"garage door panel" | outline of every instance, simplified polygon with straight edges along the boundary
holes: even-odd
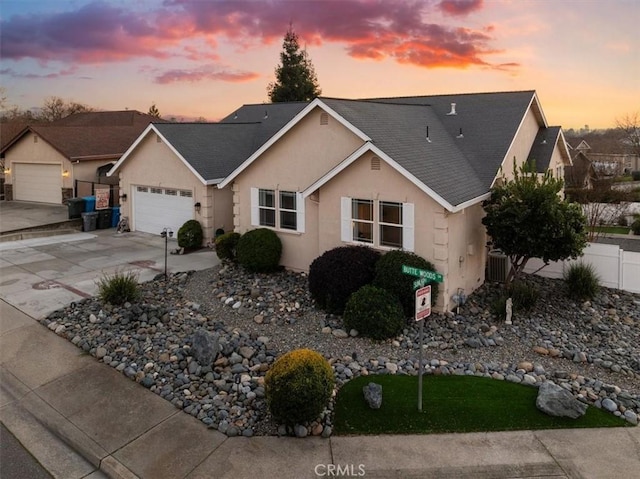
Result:
[[[61,191],[62,187],[61,164],[47,164],[13,163],[14,177],[14,199],[21,201],[28,201],[48,203],[61,204],[62,198]]]
[[[134,216],[133,220],[135,230],[158,234],[165,228],[170,228],[175,234],[184,223],[194,217],[194,208],[192,195],[190,191],[181,190],[184,195],[180,195],[180,190],[170,189],[154,189],[143,187],[134,187]],[[177,194],[167,194],[167,192],[177,192]]]

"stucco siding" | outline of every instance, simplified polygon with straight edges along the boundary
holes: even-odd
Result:
[[[10,148],[5,153],[5,168],[12,169],[14,163],[61,164],[61,173],[66,170],[71,172],[71,163],[59,152],[48,143],[40,137],[30,132],[28,132]],[[73,181],[71,175],[62,178],[62,188],[71,188],[73,185]],[[5,181],[8,184],[13,184],[13,174],[7,174]],[[33,139],[37,137],[37,142]]]
[[[251,188],[261,188],[282,191],[300,192],[306,188],[347,157],[362,144],[362,140],[339,123],[330,117],[327,124],[322,125],[320,119],[322,111],[318,109],[311,112],[242,172],[233,183],[233,206],[235,231],[243,233],[258,226],[251,226]],[[305,233],[282,230],[277,230],[283,245],[283,253],[281,264],[292,270],[306,271],[311,263],[318,255],[318,202],[312,197],[305,199]]]
[[[155,133],[149,133],[120,167],[118,171],[120,176],[120,194],[127,194],[127,201],[121,201],[121,215],[127,216],[132,219],[134,193],[133,189],[139,185],[152,187],[173,188],[193,191],[193,204],[200,202],[201,206],[200,213],[195,213],[195,217],[202,225],[205,236],[205,243],[211,240],[214,230],[215,194],[211,191],[214,187],[204,185],[164,142],[157,142]],[[135,217],[131,225],[135,230]],[[221,192],[223,198],[225,193]]]
[[[503,161],[502,168],[502,174],[508,179],[512,179],[514,175],[513,166],[514,158],[518,166],[522,164],[526,161],[538,131],[541,125],[535,115],[531,108],[526,114],[521,125],[507,154]],[[500,171],[497,176],[501,176]]]

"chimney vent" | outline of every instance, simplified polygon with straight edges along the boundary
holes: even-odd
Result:
[[[432,143],[431,142],[429,135],[429,127],[427,124],[426,129],[426,140],[428,143]]]
[[[451,105],[451,109],[449,113],[446,115],[456,115],[456,103],[452,102]]]
[[[459,135],[458,133],[457,138],[464,138],[463,132],[461,127],[460,129],[459,127]]]

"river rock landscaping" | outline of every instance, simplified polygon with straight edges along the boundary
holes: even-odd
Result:
[[[279,435],[332,435],[332,403],[316,421],[288,429],[273,422],[267,410],[263,376],[277,357],[296,348],[310,348],[322,353],[333,367],[338,386],[356,376],[379,374],[417,374],[419,349],[418,327],[410,320],[401,334],[392,340],[376,342],[343,329],[341,318],[316,309],[308,291],[306,275],[285,271],[272,274],[249,273],[234,265],[226,264],[208,270],[175,274],[165,279],[163,275],[141,286],[141,300],[121,306],[104,305],[95,297],[71,304],[41,320],[48,328],[191,415],[228,436]],[[500,285],[485,284],[458,311],[431,315],[424,324],[424,354],[425,374],[482,376],[535,386],[550,380],[564,388],[581,401],[602,408],[637,425],[640,412],[640,295],[603,288],[595,300],[581,303],[566,299],[563,281],[528,276],[541,293],[536,308],[526,313],[515,312],[510,326],[491,314],[491,305],[500,293]],[[206,359],[209,343],[212,362]]]

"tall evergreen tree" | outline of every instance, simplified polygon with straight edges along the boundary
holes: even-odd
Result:
[[[159,111],[154,102],[149,109],[147,114],[151,116],[159,119],[161,116]]]
[[[275,68],[276,81],[269,84],[267,90],[271,102],[304,101],[310,101],[321,94],[316,74],[312,63],[308,56],[306,50],[301,50],[299,45],[298,36],[290,25],[283,42],[283,50],[280,54],[281,64]]]

